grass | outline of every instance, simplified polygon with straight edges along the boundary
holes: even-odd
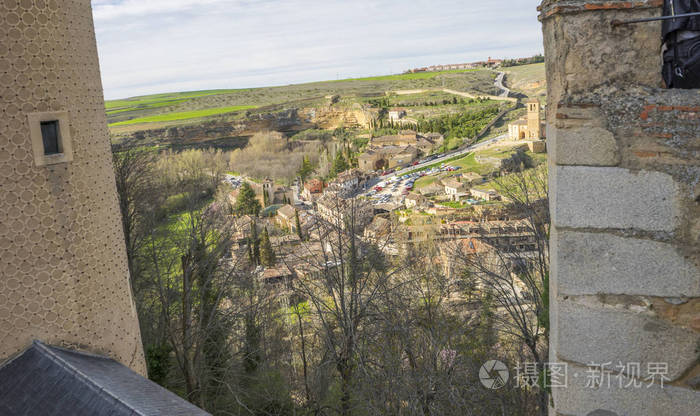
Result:
[[[438,167],[443,164],[452,166],[456,167],[458,166],[462,168],[459,172],[466,171],[474,171],[478,173],[481,166],[475,159],[475,154],[472,152],[465,156],[461,155],[448,159],[444,161],[437,162],[426,166],[409,172],[406,174],[411,174],[417,172],[430,169],[434,167]]]
[[[107,110],[134,108],[141,106],[149,106],[154,104],[171,102],[178,100],[184,100],[206,96],[226,94],[240,91],[242,90],[205,90],[201,91],[184,92],[172,93],[166,93],[143,96],[139,96],[126,99],[112,100],[105,101],[105,106]]]
[[[149,103],[140,103],[134,106],[123,108],[119,108],[106,111],[107,115],[111,115],[134,111],[159,108],[172,106],[180,104],[185,102],[189,99],[175,99],[177,100],[156,101]]]
[[[415,181],[414,185],[414,189],[420,189],[424,187],[428,186],[436,182],[438,178],[437,175],[428,175],[430,176],[426,176],[422,177]]]
[[[503,70],[506,74],[506,85],[514,90],[523,92],[530,96],[541,95],[546,92],[546,84],[545,67],[544,63],[537,63],[539,64],[524,65],[505,68]]]
[[[159,115],[138,118],[110,124],[113,127],[127,125],[159,122],[178,121],[206,117],[230,113],[249,109],[258,108],[255,106],[245,106],[242,105],[238,106],[224,107],[182,112],[167,113]]]
[[[452,201],[447,201],[443,202],[439,202],[438,205],[440,205],[455,209],[459,209],[464,208],[469,206],[468,204],[460,203],[462,202]]]

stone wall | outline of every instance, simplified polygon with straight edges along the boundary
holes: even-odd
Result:
[[[33,339],[107,355],[143,374],[146,370],[135,307],[132,298],[106,122],[90,0],[2,0],[0,4],[0,363],[29,346]],[[40,167],[36,162],[43,157],[44,149],[32,141],[30,114],[59,112],[64,115],[60,128],[63,139],[72,139],[72,157],[47,156],[48,164]]]
[[[628,415],[640,416],[697,414],[700,404],[700,267],[700,90],[662,90],[660,50],[661,24],[657,22],[612,27],[611,21],[660,15],[662,1],[545,1],[540,7],[544,33],[548,92],[547,130],[550,170],[550,195],[552,219],[551,252],[551,361],[568,364],[567,388],[554,388],[551,415]],[[610,383],[594,388],[587,385],[591,372],[605,368]],[[658,375],[651,377],[656,363],[663,363]]]

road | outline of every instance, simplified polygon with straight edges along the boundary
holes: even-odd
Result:
[[[454,157],[464,155],[501,140],[507,137],[507,133],[499,136],[486,140],[464,148],[455,150],[444,154],[438,158],[414,166],[410,166],[385,176],[378,177],[379,181],[384,180],[397,175],[401,176],[407,173],[418,169],[422,169],[434,164],[443,162]]]
[[[397,178],[390,184],[390,179],[398,176],[402,176],[412,171],[424,169],[430,166],[443,163],[450,159],[468,154],[491,144],[499,141],[507,137],[507,133],[476,144],[444,154],[438,158],[413,166],[407,167],[391,174],[376,178],[368,183],[361,195],[368,196],[368,193],[377,183],[384,182],[384,189],[374,194],[373,199],[376,204],[402,204],[405,197],[403,191],[407,185],[412,185],[417,178],[409,178],[405,179]],[[385,199],[381,200],[383,196]]]
[[[510,89],[509,89],[503,85],[503,80],[505,76],[505,72],[499,72],[499,73],[494,82],[494,85],[498,88],[502,90],[502,92],[498,95],[501,97],[508,97],[510,93]]]

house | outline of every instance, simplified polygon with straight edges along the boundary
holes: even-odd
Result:
[[[418,149],[412,146],[408,146],[404,148],[401,148],[396,152],[392,154],[389,158],[389,168],[391,169],[405,165],[415,160],[418,156]]]
[[[349,204],[348,200],[344,199],[332,194],[325,194],[316,201],[316,211],[320,218],[333,225],[339,225],[343,227],[348,212]]]
[[[500,198],[497,192],[493,189],[486,190],[482,190],[474,188],[473,187],[470,191],[472,197],[474,198],[488,201],[497,200]]]
[[[278,225],[283,228],[291,230],[295,227],[296,219],[296,210],[292,205],[287,204],[278,209],[275,219]]]
[[[372,211],[366,201],[360,199],[346,198],[342,198],[332,194],[324,194],[316,203],[316,213],[320,219],[333,226],[338,226],[344,229],[351,220],[355,228],[359,230],[363,229],[371,220]]]
[[[370,241],[377,242],[389,236],[391,232],[391,221],[383,216],[375,216],[372,221],[367,227],[364,231],[363,236]]]
[[[389,121],[394,122],[401,120],[401,119],[407,115],[407,111],[405,109],[401,108],[391,108],[388,113],[388,117]]]
[[[450,179],[446,181],[445,180],[444,185],[445,193],[447,194],[450,200],[454,201],[458,201],[467,196],[468,195],[465,184],[458,181],[454,179]]]
[[[315,201],[322,195],[324,187],[324,182],[319,179],[311,179],[304,184],[304,188],[302,192],[302,196],[305,200],[313,202]]]
[[[259,278],[264,284],[269,285],[278,285],[286,283],[292,280],[294,276],[294,274],[285,264],[281,264],[274,267],[270,267],[266,268],[259,274]]]
[[[426,197],[429,197],[437,195],[443,192],[444,192],[444,186],[438,183],[435,182],[428,185],[422,187],[418,189],[418,192],[422,195]]]
[[[396,135],[381,136],[371,139],[369,146],[371,150],[376,150],[385,146],[400,146],[398,147],[411,146],[416,147],[423,154],[427,154],[431,152],[433,148],[441,144],[444,140],[443,134],[435,133],[430,133],[423,135],[411,130],[402,130]]]
[[[349,196],[362,189],[369,177],[359,169],[354,168],[341,173],[329,184],[328,191],[339,193],[343,196]]]
[[[383,169],[384,165],[384,161],[382,157],[376,151],[368,150],[358,156],[358,168],[364,172],[371,172]]]
[[[370,172],[387,169],[391,169],[409,164],[418,157],[418,151],[416,147],[410,146],[406,146],[402,147],[393,145],[389,145],[372,149],[365,152],[358,157],[358,161],[359,169],[363,172]]]
[[[411,209],[416,208],[420,208],[424,207],[428,205],[428,201],[426,197],[420,194],[414,193],[412,192],[407,195],[404,202],[407,208]]]

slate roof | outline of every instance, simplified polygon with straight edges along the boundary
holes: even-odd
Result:
[[[211,415],[129,369],[125,366],[109,358],[46,345],[35,340],[33,345],[18,356],[0,366],[0,415],[9,416],[171,416],[198,416]]]

